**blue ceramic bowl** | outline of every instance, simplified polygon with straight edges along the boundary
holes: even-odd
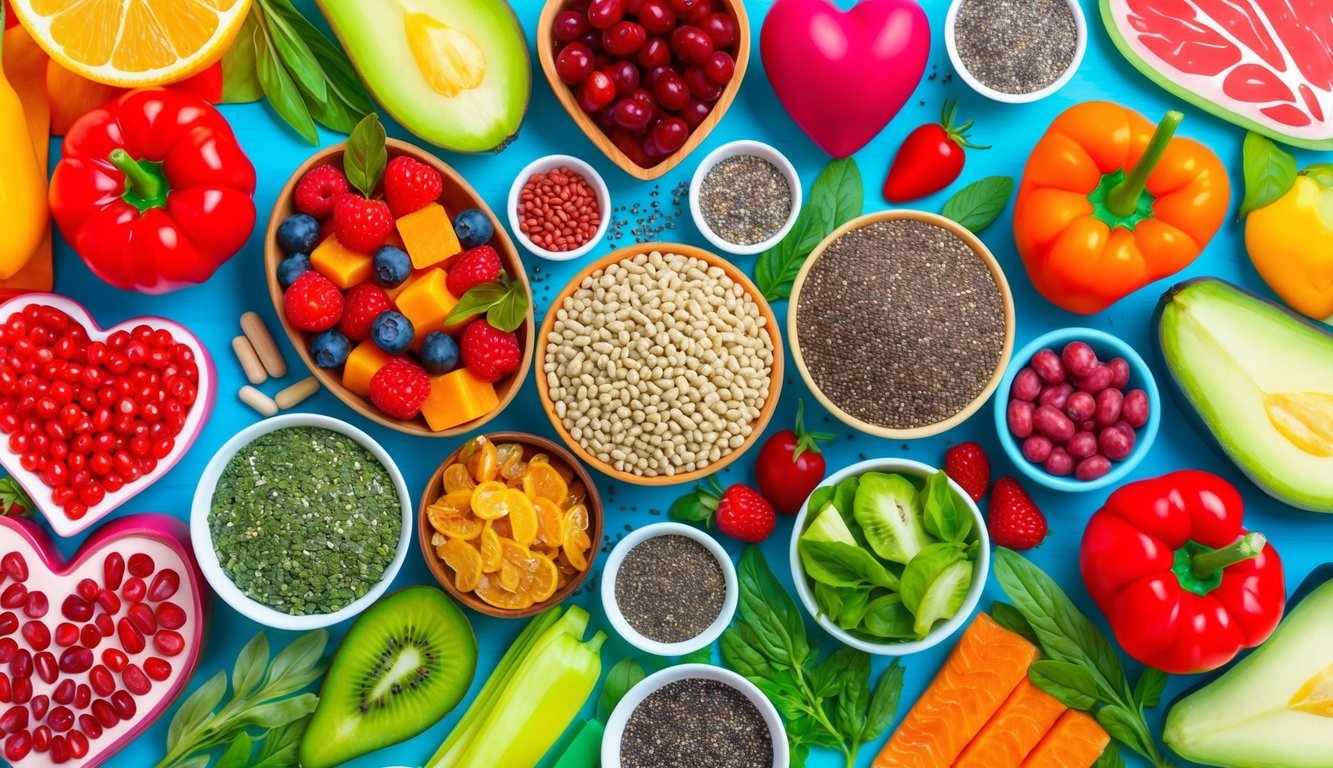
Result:
[[[1156,438],[1160,422],[1160,395],[1151,370],[1135,350],[1119,338],[1097,329],[1073,327],[1052,331],[1033,340],[1016,352],[996,391],[993,410],[1000,442],[1005,452],[1022,473],[1043,486],[1059,491],[1076,492],[1092,491],[1117,483],[1135,468],[1150,450]],[[1019,371],[1043,348],[1050,348],[1058,354],[1069,342],[1082,341],[1088,344],[1103,362],[1118,356],[1128,361],[1130,368],[1130,378],[1126,390],[1141,389],[1147,394],[1150,405],[1149,421],[1137,431],[1134,450],[1124,461],[1113,462],[1110,473],[1091,481],[1080,481],[1072,475],[1063,477],[1050,474],[1040,465],[1030,462],[1022,455],[1020,442],[1010,433],[1007,422],[1007,408],[1013,381]]]

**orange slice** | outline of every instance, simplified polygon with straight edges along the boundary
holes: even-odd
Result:
[[[531,596],[527,594],[519,594],[512,590],[507,590],[502,587],[496,574],[483,574],[475,590],[476,594],[487,603],[498,608],[510,610],[517,610],[529,607],[534,602]]]
[[[472,477],[479,483],[495,480],[498,473],[499,465],[498,451],[495,445],[483,437],[479,437],[469,447],[476,445],[466,460],[466,465]]]
[[[536,540],[545,546],[558,548],[564,541],[564,520],[561,510],[555,503],[543,497],[539,497],[532,502],[536,513],[538,526]]]
[[[550,559],[539,555],[534,555],[536,563],[536,568],[532,573],[527,592],[535,602],[541,602],[550,598],[560,585],[560,573],[554,562]]]
[[[479,538],[479,546],[482,558],[482,571],[486,573],[492,573],[500,569],[501,563],[501,556],[502,552],[500,538],[492,526],[488,523],[484,528]]]
[[[508,509],[505,499],[509,489],[498,481],[489,480],[479,484],[471,494],[471,512],[484,520],[496,520],[508,514]]]
[[[461,592],[473,592],[477,587],[482,575],[482,555],[476,548],[464,540],[456,539],[451,539],[436,551],[448,566],[455,570],[455,587]]]
[[[465,540],[469,540],[475,538],[481,534],[483,526],[482,522],[470,516],[461,514],[451,513],[449,508],[437,503],[427,508],[428,519],[434,529],[447,537]]]
[[[569,488],[567,496],[561,503],[562,509],[568,509],[576,505],[583,504],[586,498],[586,489],[581,481],[575,480],[569,484]]]
[[[90,80],[121,87],[136,87],[160,85],[182,80],[216,63],[242,29],[251,5],[251,0],[23,0],[12,0],[10,6],[34,40],[61,66]]]
[[[571,529],[576,529],[585,531],[588,529],[589,521],[587,507],[581,504],[576,504],[567,511],[565,515],[565,525],[566,537]]]
[[[579,571],[586,571],[589,565],[586,555],[591,546],[591,542],[586,532],[580,529],[573,528],[567,530],[562,550],[571,565]]]
[[[521,476],[526,469],[526,464],[523,460],[523,447],[518,444],[509,443],[497,446],[497,458],[499,466],[499,473],[502,479],[507,481]]]
[[[456,491],[470,491],[477,486],[466,466],[460,463],[454,463],[445,469],[443,477],[443,483],[446,494]]]
[[[532,498],[543,497],[558,503],[564,501],[568,494],[568,486],[565,480],[548,462],[538,462],[534,460],[528,464],[528,470],[523,482],[525,493]]]
[[[514,540],[526,547],[531,545],[535,541],[539,527],[538,516],[532,501],[521,491],[514,489],[508,489],[503,496],[507,509]]]

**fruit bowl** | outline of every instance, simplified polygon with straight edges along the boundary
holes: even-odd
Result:
[[[733,77],[724,87],[707,116],[691,130],[683,145],[651,167],[641,166],[617,146],[608,134],[579,105],[575,90],[560,78],[556,66],[554,23],[558,13],[576,4],[571,0],[547,0],[537,24],[537,50],[543,71],[557,99],[592,143],[625,172],[641,180],[653,180],[661,177],[673,169],[701,144],[726,113],[739,91],[747,68],[751,42],[750,24],[743,0],[715,0],[719,12],[722,8],[735,19],[737,38],[731,50],[735,65]]]
[[[577,590],[594,567],[601,548],[604,512],[596,485],[583,465],[563,447],[543,437],[523,432],[495,432],[483,436],[494,445],[511,443],[523,446],[523,462],[541,452],[552,458],[552,465],[567,467],[573,479],[581,483],[586,491],[585,504],[588,520],[587,534],[592,546],[587,554],[588,567],[561,586],[547,599],[522,608],[508,609],[492,605],[472,591],[461,591],[455,583],[455,571],[436,554],[436,547],[432,541],[437,533],[430,520],[428,508],[444,495],[444,477],[446,468],[457,461],[466,444],[453,451],[439,466],[421,495],[418,512],[418,538],[422,555],[428,569],[443,588],[463,605],[477,612],[502,618],[521,618],[535,615],[565,600]]]
[[[452,216],[465,209],[481,209],[490,220],[495,233],[490,243],[499,255],[503,267],[511,279],[520,282],[529,299],[529,307],[523,322],[515,332],[522,350],[522,357],[518,370],[495,383],[494,388],[498,403],[485,414],[442,430],[431,430],[423,418],[398,419],[381,412],[367,398],[347,388],[337,369],[325,369],[317,366],[309,345],[315,334],[297,328],[289,322],[283,311],[283,289],[278,280],[277,267],[285,255],[277,240],[278,226],[295,211],[294,191],[298,182],[311,169],[326,163],[341,165],[346,144],[342,143],[322,149],[297,168],[279,195],[270,218],[265,241],[264,269],[271,299],[283,328],[302,361],[321,384],[355,412],[376,423],[407,434],[430,437],[451,437],[477,429],[502,412],[518,393],[531,363],[535,323],[531,306],[531,289],[520,255],[499,221],[478,193],[453,168],[421,148],[396,139],[388,139],[386,143],[389,159],[402,155],[407,155],[434,168],[443,178],[443,192],[439,201]]]

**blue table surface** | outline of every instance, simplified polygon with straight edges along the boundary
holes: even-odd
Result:
[[[1126,103],[1155,119],[1170,108],[1184,108],[1187,118],[1180,133],[1206,142],[1232,168],[1239,171],[1243,131],[1180,102],[1148,81],[1121,58],[1102,29],[1095,1],[1083,0],[1090,24],[1088,53],[1077,75],[1062,91],[1038,104],[1014,106],[989,103],[952,75],[942,39],[947,0],[922,0],[932,26],[932,49],[926,77],[899,116],[856,157],[865,182],[866,212],[887,208],[879,190],[887,166],[907,131],[937,118],[942,101],[952,96],[961,100],[960,114],[977,120],[972,139],[993,149],[971,153],[961,182],[915,206],[934,211],[962,184],[993,174],[1019,177],[1032,146],[1058,112],[1082,100],[1107,99]],[[276,332],[279,327],[262,278],[262,225],[245,248],[205,285],[158,297],[108,289],[62,241],[57,245],[57,291],[84,302],[103,326],[140,314],[159,314],[179,321],[199,335],[215,355],[222,392],[210,422],[188,455],[165,477],[114,514],[159,510],[186,520],[196,480],[216,448],[259,417],[232,396],[245,380],[229,348],[242,311],[257,309]],[[745,137],[771,143],[791,157],[807,187],[828,158],[784,115],[765,76],[756,41],[747,78],[733,107],[695,154],[658,182],[639,182],[621,171],[599,153],[557,103],[533,56],[533,89],[528,119],[517,140],[500,154],[467,156],[444,152],[440,155],[467,177],[501,218],[514,175],[533,158],[560,151],[588,159],[608,180],[614,205],[648,205],[654,198],[669,208],[669,190],[689,178],[702,155],[726,141]],[[1290,509],[1258,491],[1188,422],[1175,401],[1167,399],[1157,444],[1131,477],[1144,478],[1186,467],[1221,473],[1244,490],[1250,526],[1267,532],[1285,561],[1290,591],[1333,549],[1333,527],[1321,515]],[[948,445],[965,440],[979,441],[991,455],[994,474],[1017,474],[998,444],[989,406],[944,436],[904,443],[857,434],[830,418],[809,396],[789,360],[780,406],[768,430],[784,429],[793,421],[797,400],[805,396],[808,420],[839,435],[825,450],[830,471],[867,457],[906,457],[939,464]],[[1011,237],[1011,210],[982,235],[1007,272],[1017,308],[1017,345],[1053,328],[1089,324],[1120,336],[1151,360],[1150,319],[1154,303],[1172,279],[1143,289],[1091,319],[1067,314],[1037,296],[1024,274]],[[1110,491],[1060,494],[1026,483],[1048,518],[1053,533],[1030,557],[1050,573],[1099,624],[1106,625],[1088,599],[1077,573],[1077,550],[1084,524]],[[259,172],[258,208],[263,222],[282,185],[312,150],[284,128],[262,103],[222,108]],[[356,416],[330,393],[321,392],[298,408],[342,418],[369,432],[394,456],[414,494],[419,493],[441,460],[463,441],[408,437]],[[660,521],[682,488],[640,489],[597,476],[606,509],[606,534],[613,540],[639,525]],[[1200,259],[1174,279],[1212,274],[1268,294],[1244,253],[1240,224],[1231,218]],[[207,644],[194,680],[196,684],[231,666],[241,646],[261,628],[215,599]],[[417,738],[351,762],[352,766],[420,765],[435,751],[471,699]],[[480,644],[480,660],[471,693],[475,694],[522,625],[469,613]],[[506,411],[488,425],[488,429],[525,429],[555,438],[530,379]],[[580,263],[555,264],[524,255],[539,317]],[[107,764],[119,768],[152,765],[162,756],[170,712]],[[906,659],[905,711],[930,682],[952,643]],[[784,518],[763,549],[780,578],[790,586],[786,554],[792,520]],[[415,542],[394,587],[433,583]],[[707,245],[683,209],[662,239]],[[595,627],[606,628],[593,575],[573,601],[593,613]],[[532,47],[541,0],[517,0],[515,7]],[[723,481],[753,481],[753,458],[746,455],[723,473]],[[614,636],[603,651],[603,669],[635,651]],[[771,1],[746,0],[756,36]],[[303,375],[294,351],[285,352],[294,369],[283,383],[269,382],[263,388],[271,394]],[[809,764],[815,768],[839,767],[842,758],[818,749]],[[858,765],[868,767],[883,738],[861,750]],[[273,647],[282,647],[295,635],[267,629]],[[980,606],[1004,597],[992,578]],[[1197,680],[1172,678],[1166,700]],[[809,629],[827,650],[835,644],[810,621]],[[609,251],[613,244],[603,241],[584,263]],[[720,539],[732,556],[740,555],[737,541]],[[300,2],[301,9],[322,24],[311,2]],[[390,122],[389,134],[411,140],[412,136]],[[753,257],[736,257],[741,269],[752,270]],[[337,143],[343,137],[322,132],[322,143]],[[335,641],[347,630],[345,623],[331,629]],[[1235,203],[1242,185],[1238,173],[1233,179]],[[1315,159],[1312,153],[1299,153],[1302,167]],[[63,543],[72,552],[84,535]],[[774,306],[780,319],[788,309],[784,302]],[[583,712],[593,713],[596,693]]]

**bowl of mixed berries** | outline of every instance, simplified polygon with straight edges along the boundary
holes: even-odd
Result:
[[[265,248],[265,267],[270,293],[285,331],[314,376],[353,410],[380,424],[410,434],[447,437],[474,430],[501,412],[517,393],[531,363],[534,326],[530,287],[516,248],[475,190],[449,166],[417,146],[387,138],[373,114],[360,124],[345,143],[319,151],[296,170],[279,197],[269,222]]]

